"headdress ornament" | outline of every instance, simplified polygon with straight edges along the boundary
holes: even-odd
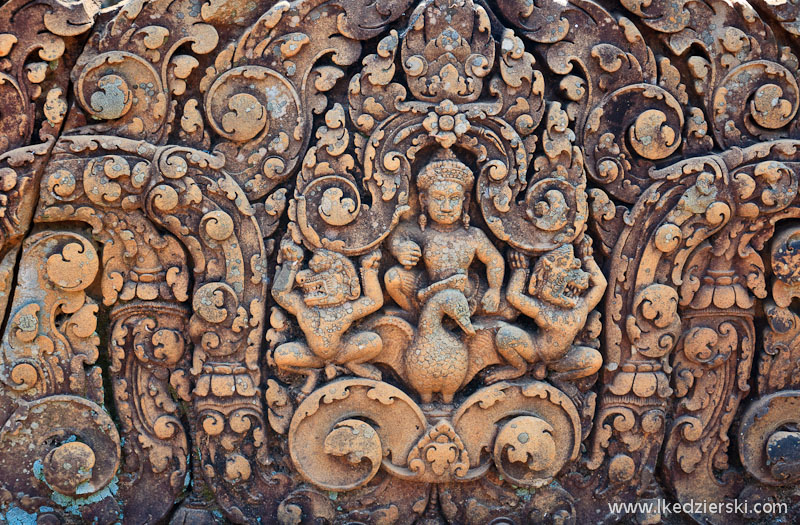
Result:
[[[434,154],[430,162],[423,168],[417,178],[417,187],[422,190],[426,190],[437,181],[447,180],[456,182],[466,189],[471,189],[474,181],[474,176],[472,171],[468,166],[458,159],[450,149],[443,149]]]

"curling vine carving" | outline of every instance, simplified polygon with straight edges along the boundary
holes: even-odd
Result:
[[[800,476],[800,87],[800,5],[794,0],[569,0],[554,2],[515,0],[280,0],[128,0],[106,7],[87,0],[11,0],[0,7],[0,521],[12,523],[281,523],[435,524],[672,522],[657,512],[617,513],[606,502],[781,502],[787,521],[800,519],[792,490]],[[700,523],[743,523],[754,516],[710,512],[702,507],[680,517]]]

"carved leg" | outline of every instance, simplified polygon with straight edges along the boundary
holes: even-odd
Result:
[[[320,369],[325,366],[325,362],[319,358],[312,352],[308,346],[300,342],[288,342],[277,347],[274,353],[274,359],[277,367],[282,370],[307,376],[307,380],[301,389],[303,393],[307,394],[313,391],[319,379]]]
[[[331,380],[335,378],[338,374],[342,372],[340,367],[332,363],[326,364],[324,369],[325,373],[326,380]]]
[[[387,271],[384,278],[386,289],[389,294],[396,303],[403,309],[411,312],[417,308],[414,300],[416,292],[419,287],[420,272],[417,270],[408,270],[400,266],[394,266]]]
[[[517,327],[509,326],[504,326],[499,329],[495,338],[495,342],[498,352],[510,366],[501,367],[487,374],[485,380],[489,384],[504,380],[519,378],[526,373],[529,362],[536,362],[536,354],[531,336],[525,331]]]
[[[338,354],[336,362],[346,367],[357,376],[368,378],[376,381],[381,379],[381,373],[376,367],[366,363],[375,358],[380,352],[383,346],[382,341],[379,335],[373,332],[362,332],[353,335],[345,341],[343,348]]]
[[[571,347],[568,353],[561,359],[551,364],[549,368],[555,372],[550,377],[562,381],[570,381],[581,378],[590,376],[599,370],[602,365],[602,355],[594,348],[576,345]]]

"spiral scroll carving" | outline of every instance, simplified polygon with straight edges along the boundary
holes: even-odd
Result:
[[[0,10],[0,522],[49,524],[370,523],[385,525],[677,522],[729,525],[766,519],[754,505],[781,523],[800,521],[794,488],[800,476],[800,255],[800,3],[796,0],[202,0],[8,0]]]

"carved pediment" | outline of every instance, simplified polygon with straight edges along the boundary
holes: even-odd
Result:
[[[682,507],[683,518],[701,523],[745,522],[766,502],[788,523],[800,516],[791,492],[798,478],[800,372],[798,219],[800,6],[796,1],[466,0],[302,0],[261,3],[241,0],[130,0],[111,5],[61,0],[13,0],[0,7],[0,307],[0,521],[12,523],[335,523],[422,524],[667,522],[658,505],[749,502],[745,515]],[[610,507],[607,503],[652,504],[655,510]]]

